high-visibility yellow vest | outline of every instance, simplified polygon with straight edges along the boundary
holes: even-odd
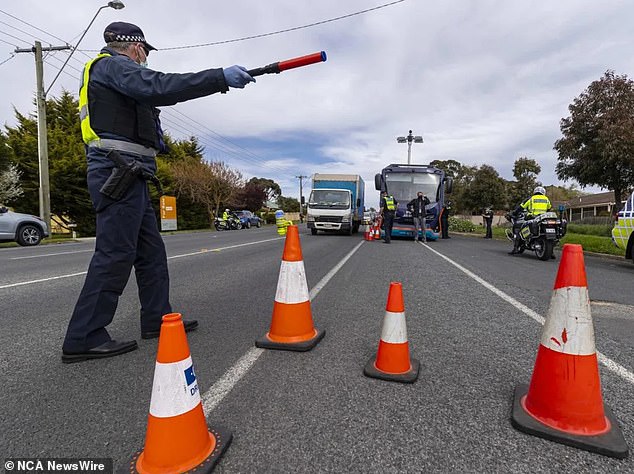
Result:
[[[394,211],[396,208],[394,200],[395,199],[391,196],[387,196],[384,198],[385,200],[387,210],[392,211]]]
[[[524,203],[523,202],[522,207],[528,211],[532,215],[536,216],[544,213],[551,209],[551,205],[550,201],[548,197],[540,194],[534,195]]]
[[[79,97],[79,109],[82,137],[84,143],[88,144],[93,141],[99,139],[99,137],[91,127],[88,103],[88,87],[90,75],[90,71],[93,65],[99,60],[112,55],[108,53],[101,53],[86,64],[83,71]]]

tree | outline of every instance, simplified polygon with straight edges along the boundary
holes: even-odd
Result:
[[[469,184],[463,195],[463,204],[465,209],[478,212],[485,208],[490,206],[499,209],[506,205],[506,193],[504,181],[493,167],[488,165],[482,165],[474,174],[472,181]]]
[[[279,208],[286,212],[300,212],[300,203],[296,198],[280,196],[277,199],[277,203]]]
[[[271,179],[266,178],[262,178],[253,177],[248,182],[256,185],[263,189],[266,194],[266,201],[274,201],[281,196],[281,190],[280,186],[276,182]]]
[[[537,176],[541,171],[540,165],[534,160],[527,157],[520,157],[515,161],[513,169],[513,174],[516,180],[508,190],[511,206],[523,201],[532,195],[534,188],[538,185]]]
[[[594,185],[614,190],[615,202],[620,203],[624,191],[634,186],[634,82],[625,75],[618,76],[611,70],[607,70],[602,78],[593,82],[569,106],[570,116],[560,120],[560,127],[563,137],[555,142],[554,149],[558,152],[557,175],[562,180],[575,179],[581,186]]]
[[[0,205],[7,204],[18,197],[22,196],[23,192],[20,183],[20,172],[15,164],[10,164],[4,171],[0,171]]]
[[[264,205],[267,199],[267,193],[264,189],[261,184],[250,180],[237,192],[232,205],[233,207],[246,209],[254,212],[260,210]]]
[[[186,196],[193,202],[204,205],[211,225],[214,215],[218,216],[219,206],[228,202],[242,185],[242,177],[239,171],[231,169],[223,162],[209,162],[192,157],[188,157],[171,164],[171,169],[177,194]]]

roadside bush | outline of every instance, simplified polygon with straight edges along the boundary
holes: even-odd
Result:
[[[474,232],[477,226],[472,222],[470,220],[460,219],[450,216],[449,219],[449,230],[456,232]]]
[[[584,224],[568,223],[568,232],[578,234],[611,237],[611,231],[613,227],[612,225],[596,225]]]

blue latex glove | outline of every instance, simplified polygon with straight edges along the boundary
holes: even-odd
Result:
[[[256,82],[254,78],[249,75],[246,68],[238,65],[234,65],[223,70],[224,77],[226,82],[229,87],[238,88],[244,88],[247,83],[251,82]]]

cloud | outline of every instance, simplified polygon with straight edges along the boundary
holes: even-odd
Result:
[[[539,178],[546,184],[556,183],[554,142],[559,136],[559,120],[568,114],[567,105],[608,68],[627,74],[634,62],[630,41],[633,8],[629,2],[576,0],[520,3],[497,0],[430,2],[409,0],[385,9],[307,29],[257,39],[202,48],[160,51],[149,55],[151,68],[180,73],[241,63],[249,68],[325,49],[328,62],[259,78],[246,88],[177,105],[176,109],[204,126],[200,127],[174,113],[166,127],[174,136],[202,135],[210,159],[222,158],[248,175],[268,176],[282,184],[284,195],[298,196],[298,175],[325,172],[359,173],[369,182],[388,163],[407,161],[407,147],[394,139],[411,129],[425,141],[412,147],[413,161],[426,163],[434,159],[454,159],[469,165],[491,164],[509,180],[514,160],[524,155],[537,160],[543,169]],[[289,28],[376,6],[379,2],[365,0],[302,2],[287,0],[224,2],[189,1],[186,5],[170,1],[128,0],[124,11],[103,10],[81,44],[83,49],[100,49],[104,26],[115,20],[133,21],[142,27],[149,41],[159,48],[226,40]],[[60,14],[58,4],[29,0],[1,8],[70,42],[88,22],[101,3],[69,0]],[[22,54],[0,67],[0,119],[13,123],[12,103],[21,111],[31,110],[35,78],[32,55]],[[77,90],[77,79],[63,74],[52,91]],[[49,81],[66,53],[56,53],[44,67]],[[77,69],[87,57],[78,52],[70,64]],[[0,60],[12,49],[0,42]],[[0,14],[2,20],[23,28],[27,26]],[[224,143],[215,133],[231,141]]]

